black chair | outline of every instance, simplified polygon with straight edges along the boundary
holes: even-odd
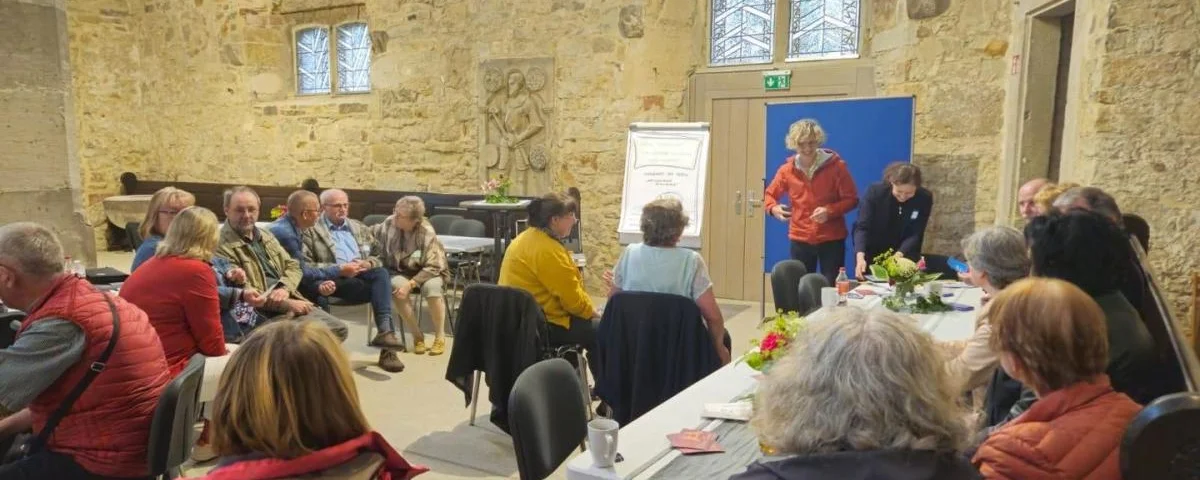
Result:
[[[948,262],[950,257],[945,255],[931,254],[923,254],[926,264],[925,271],[929,273],[941,273],[940,279],[947,280],[958,280],[958,272],[951,267]],[[912,259],[915,261],[920,259]]]
[[[803,275],[799,281],[798,294],[799,302],[796,312],[801,315],[807,315],[817,310],[821,307],[821,289],[830,286],[827,279],[822,275],[818,273],[812,273]]]
[[[807,267],[799,260],[790,259],[778,262],[772,269],[771,276],[771,283],[773,296],[776,309],[786,312],[799,311],[800,301],[798,294],[798,288],[800,280],[807,272]]]
[[[450,235],[450,228],[456,221],[463,220],[463,217],[459,215],[447,214],[437,214],[429,217],[429,220],[437,234],[445,234]]]
[[[205,356],[196,353],[189,361],[182,372],[166,385],[159,400],[152,419],[148,448],[148,460],[151,477],[173,479],[182,476],[179,468],[188,458],[194,442],[193,436],[195,423],[199,413],[198,397],[205,364]]]
[[[453,236],[475,237],[486,238],[486,227],[484,223],[478,220],[461,218],[454,221],[449,227],[446,234]]]
[[[1123,219],[1124,227],[1126,232],[1136,238],[1145,252],[1149,252],[1150,227],[1147,221],[1141,216],[1134,214],[1124,214]]]
[[[560,359],[549,359],[534,364],[519,375],[509,396],[508,403],[510,427],[521,480],[540,480],[548,477],[580,446],[587,434],[587,407],[581,397],[574,392],[582,387],[574,369],[567,361]]]
[[[139,232],[140,226],[140,222],[129,222],[124,227],[127,238],[131,245],[132,250],[136,251],[143,241],[143,239]]]
[[[1120,466],[1123,478],[1132,480],[1151,479],[1189,479],[1200,478],[1200,393],[1186,392],[1163,396],[1147,405],[1130,423],[1122,439],[1120,451]]]
[[[26,317],[26,313],[15,310],[7,310],[0,313],[0,349],[10,347],[15,341],[15,336],[20,324]],[[0,454],[4,454],[1,450]]]
[[[366,215],[363,219],[363,224],[367,226],[372,226],[383,223],[387,219],[388,215],[380,214],[372,214]]]

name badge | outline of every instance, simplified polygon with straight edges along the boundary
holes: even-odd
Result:
[[[919,211],[915,210],[914,210],[911,215],[911,220],[914,220],[918,219],[919,215]]]
[[[420,260],[422,256],[422,251],[420,250],[415,250],[412,255],[413,259]]]

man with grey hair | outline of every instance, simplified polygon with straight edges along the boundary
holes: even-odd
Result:
[[[1023,219],[1028,220],[1037,215],[1037,211],[1035,197],[1044,187],[1050,183],[1048,179],[1044,178],[1035,178],[1023,184],[1018,191],[1018,201],[1019,213]]]
[[[36,223],[24,222],[0,226],[0,301],[27,314],[12,345],[0,351],[0,443],[6,443],[15,435],[32,429],[37,435],[23,459],[0,467],[0,478],[37,478],[78,479],[100,477],[146,477],[148,473],[146,439],[161,392],[170,378],[162,344],[144,312],[117,296],[101,292],[84,279],[64,271],[62,246],[50,229]]]
[[[1123,217],[1114,197],[1097,187],[1078,187],[1067,190],[1053,201],[1053,208],[1065,213],[1074,208],[1078,208],[1098,213],[1111,220],[1119,226],[1123,226]]]
[[[317,308],[300,294],[298,289],[303,276],[299,262],[292,258],[270,231],[256,226],[261,202],[256,192],[247,187],[239,186],[225,192],[224,203],[226,222],[221,228],[219,245],[216,255],[227,259],[234,265],[245,271],[243,284],[257,290],[267,297],[266,304],[259,310],[271,321],[294,318],[316,320],[328,326],[340,340],[344,341],[348,334],[348,329],[343,321]]]

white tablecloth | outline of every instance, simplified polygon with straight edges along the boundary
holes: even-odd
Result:
[[[494,248],[495,239],[491,238],[462,236],[444,235],[437,235],[447,253],[478,253],[490,251]]]
[[[728,403],[736,397],[753,389],[757,382],[754,377],[758,372],[735,360],[642,416],[627,426],[621,428],[618,437],[618,451],[625,460],[607,468],[596,468],[589,452],[580,453],[568,463],[567,479],[572,480],[598,480],[636,478],[648,478],[680,455],[672,449],[666,435],[687,428],[714,429],[723,421],[704,419],[700,417],[704,403]],[[956,311],[912,317],[939,342],[968,339],[974,331],[976,310],[962,312]],[[978,309],[983,292],[977,288],[962,288],[946,291],[954,294],[944,300],[972,306]],[[859,300],[850,300],[851,305],[863,308],[882,308],[880,296],[872,295]],[[818,321],[827,312],[823,309],[809,315],[807,320]]]

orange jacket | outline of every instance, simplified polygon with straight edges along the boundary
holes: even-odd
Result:
[[[818,156],[825,155],[829,156],[815,171],[811,178],[795,166],[795,156],[790,156],[779,169],[765,191],[764,206],[767,212],[780,203],[780,194],[786,194],[791,206],[788,237],[792,240],[813,244],[846,239],[848,232],[843,216],[858,205],[857,189],[845,163],[835,151],[818,148]],[[824,207],[829,211],[826,223],[820,224],[809,218],[817,207]]]
[[[980,447],[972,461],[985,479],[1019,479],[1023,480],[1056,479],[1120,480],[1119,447],[1126,427],[1141,408],[1127,396],[1113,390],[1106,375],[1100,375],[1090,382],[1082,382],[1049,394],[1035,402],[1026,412],[990,436]]]

